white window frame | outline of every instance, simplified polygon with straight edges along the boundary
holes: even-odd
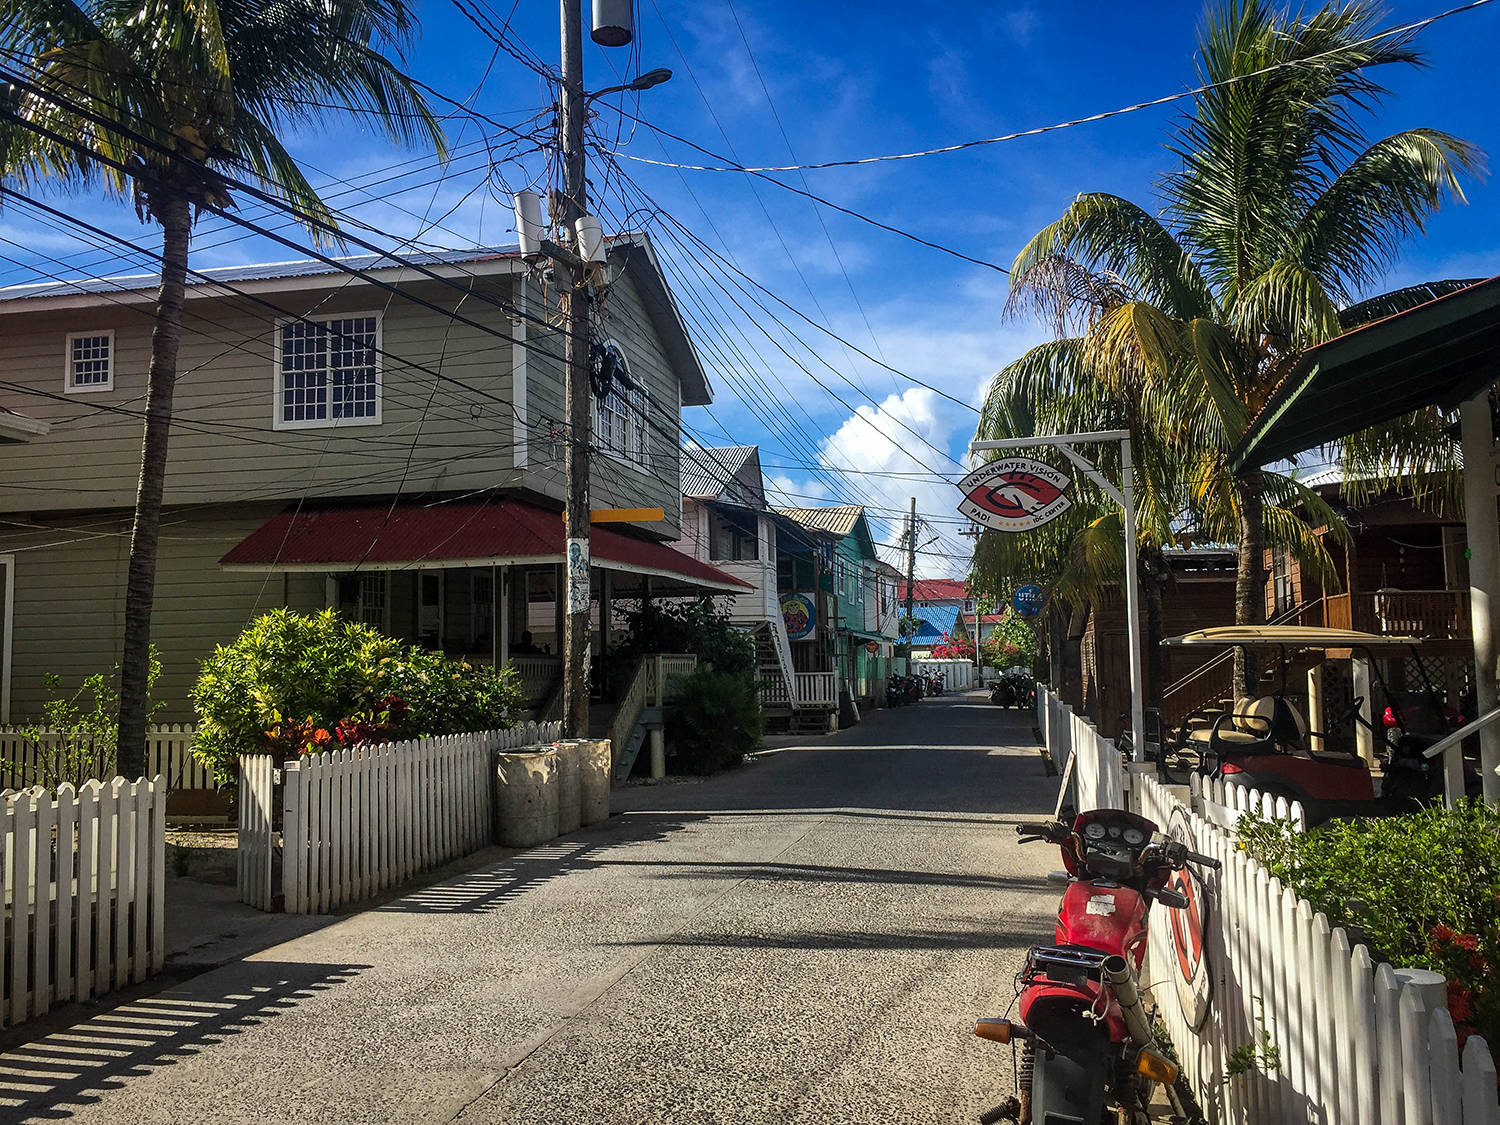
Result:
[[[273,430],[289,430],[381,425],[383,420],[383,315],[378,311],[355,311],[314,316],[278,318],[274,323],[272,374],[273,379],[272,396]],[[329,417],[321,419],[283,420],[284,388],[282,367],[283,353],[283,332],[287,326],[298,322],[327,323],[338,320],[351,320],[373,318],[375,322],[374,364],[375,376],[375,408],[373,416],[354,418],[332,418],[333,403],[330,396],[328,403]]]
[[[618,390],[639,399],[638,416],[626,413],[626,426],[639,426],[640,451],[639,460],[627,450],[614,448],[603,439],[604,403],[591,395],[592,427],[597,448],[614,461],[649,476],[651,469],[651,398],[642,380],[636,374],[626,349],[616,340],[608,338],[603,346],[615,348],[625,360],[626,372],[637,388],[629,392],[612,385],[611,394]],[[635,403],[627,403],[627,411],[636,410]],[[630,434],[627,427],[626,441],[629,445]]]
[[[114,388],[116,368],[116,357],[115,334],[114,329],[99,329],[101,330],[73,332],[66,335],[64,353],[64,392],[68,394],[82,394],[111,392]],[[73,349],[75,340],[104,337],[108,340],[109,358],[108,378],[102,383],[74,384]]]

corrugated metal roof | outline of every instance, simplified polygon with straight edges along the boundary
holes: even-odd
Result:
[[[919,601],[935,601],[948,599],[967,600],[970,596],[963,581],[951,579],[917,579],[914,584],[914,600]]]
[[[843,536],[849,535],[864,512],[863,505],[844,505],[824,508],[781,508],[776,510],[781,514],[809,528]]]
[[[420,563],[513,561],[558,562],[565,556],[562,515],[511,499],[490,502],[356,507],[282,512],[269,520],[229,551],[220,561],[223,566],[271,569],[377,570],[410,567]],[[636,539],[601,526],[591,530],[591,555],[596,566],[672,576],[705,588],[736,592],[753,586],[661,543]]]
[[[381,254],[367,254],[331,257],[338,266],[311,259],[196,269],[189,277],[190,288],[217,281],[231,284],[248,281],[339,273],[347,269],[366,271],[399,267],[405,264],[436,265],[484,261],[519,255],[519,246],[511,245],[455,251],[403,253],[400,260]],[[103,278],[81,278],[67,281],[0,287],[0,301],[48,296],[153,290],[159,286],[159,274],[138,274]]]
[[[754,504],[758,497],[742,497],[737,494],[742,490],[728,487],[752,458],[758,457],[758,445],[707,448],[689,445],[682,449],[680,475],[682,496],[699,499],[721,499],[735,503]]]

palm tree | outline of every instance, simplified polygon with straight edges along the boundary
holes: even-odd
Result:
[[[100,184],[113,196],[130,195],[140,216],[163,228],[162,264],[150,358],[141,465],[128,571],[120,689],[119,770],[134,777],[144,766],[151,619],[160,519],[191,233],[196,208],[233,205],[225,175],[246,179],[287,203],[318,235],[332,225],[332,217],[276,134],[283,129],[319,124],[334,110],[359,113],[397,144],[426,143],[445,154],[442,130],[417,88],[383,52],[384,47],[402,58],[418,28],[404,0],[85,0],[30,0],[6,6],[0,48],[24,65],[26,81],[14,104],[26,127],[13,127],[5,140],[8,174],[24,185],[37,183],[75,190]]]
[[[1160,214],[1110,194],[1084,194],[1021,251],[1013,265],[1011,309],[1031,308],[1051,319],[1061,337],[1000,372],[991,393],[1004,396],[1030,369],[1048,370],[1053,381],[1046,393],[1123,397],[1139,403],[1143,444],[1157,443],[1176,460],[1184,519],[1201,540],[1237,543],[1236,622],[1257,623],[1263,611],[1262,553],[1267,542],[1284,543],[1316,567],[1321,551],[1298,505],[1313,522],[1339,526],[1330,511],[1289,476],[1256,469],[1231,472],[1229,456],[1249,423],[1301,351],[1343,331],[1339,310],[1381,277],[1406,239],[1422,232],[1429,217],[1448,199],[1462,200],[1460,175],[1482,170],[1483,154],[1468,142],[1432,129],[1411,129],[1371,142],[1358,120],[1386,93],[1367,73],[1375,66],[1418,63],[1409,34],[1380,34],[1370,4],[1329,5],[1309,17],[1278,14],[1260,0],[1231,0],[1212,13],[1199,40],[1199,91],[1168,145],[1181,164],[1159,182]],[[1348,453],[1363,463],[1398,460],[1409,470],[1436,456],[1431,418],[1418,417],[1348,443]],[[1250,695],[1258,677],[1244,650],[1236,655],[1236,689]]]

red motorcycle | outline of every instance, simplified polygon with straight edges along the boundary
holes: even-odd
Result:
[[[1148,911],[1153,901],[1177,910],[1188,906],[1187,898],[1166,885],[1172,873],[1191,863],[1217,869],[1219,863],[1159,834],[1153,822],[1127,811],[1101,809],[1080,814],[1071,826],[1056,821],[1016,826],[1022,844],[1042,840],[1060,845],[1068,884],[1059,909],[1054,945],[1032,948],[1018,980],[1020,1024],[1003,1019],[980,1020],[975,1029],[978,1036],[1001,1043],[1020,1041],[1019,1094],[981,1115],[983,1125],[1009,1120],[1025,1125],[1135,1125],[1146,1122],[1153,1082],[1175,1086],[1179,1070],[1159,1049],[1139,996],[1137,975],[1145,955]]]

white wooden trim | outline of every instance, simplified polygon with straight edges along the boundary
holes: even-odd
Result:
[[[249,294],[273,294],[345,289],[350,283],[350,274],[329,267],[327,272],[222,282],[200,279],[190,280],[185,292],[185,300],[237,299]],[[51,294],[33,297],[17,296],[5,301],[6,309],[26,314],[56,310],[109,307],[137,304],[149,306],[155,304],[159,282],[158,275],[139,275],[141,287],[89,293]],[[420,272],[405,266],[360,270],[364,275],[395,285],[431,280],[430,273],[449,280],[470,281],[480,277],[524,272],[528,268],[517,253],[463,263],[430,263]],[[304,260],[265,264],[271,266],[305,267],[309,262]],[[40,289],[58,288],[55,283],[41,283],[34,287]]]
[[[115,329],[97,329],[99,330],[73,332],[66,335],[64,350],[64,394],[83,394],[112,392],[115,388],[115,379],[117,371],[115,337]],[[76,339],[95,337],[107,337],[109,357],[108,379],[103,383],[77,385],[73,384],[73,359],[72,352],[73,344]]]
[[[278,317],[273,322],[272,366],[273,370],[272,403],[273,430],[282,431],[374,426],[382,424],[384,391],[384,343],[383,338],[384,314],[378,310]],[[375,373],[375,412],[373,417],[353,418],[334,418],[331,382],[328,387],[328,418],[297,421],[283,421],[282,340],[283,328],[289,324],[305,322],[325,324],[333,320],[350,320],[372,318],[375,322],[374,365]]]
[[[13,641],[14,617],[14,587],[16,554],[0,555],[0,564],[5,567],[3,589],[0,593],[0,724],[8,724],[10,720],[12,669],[14,645]]]

